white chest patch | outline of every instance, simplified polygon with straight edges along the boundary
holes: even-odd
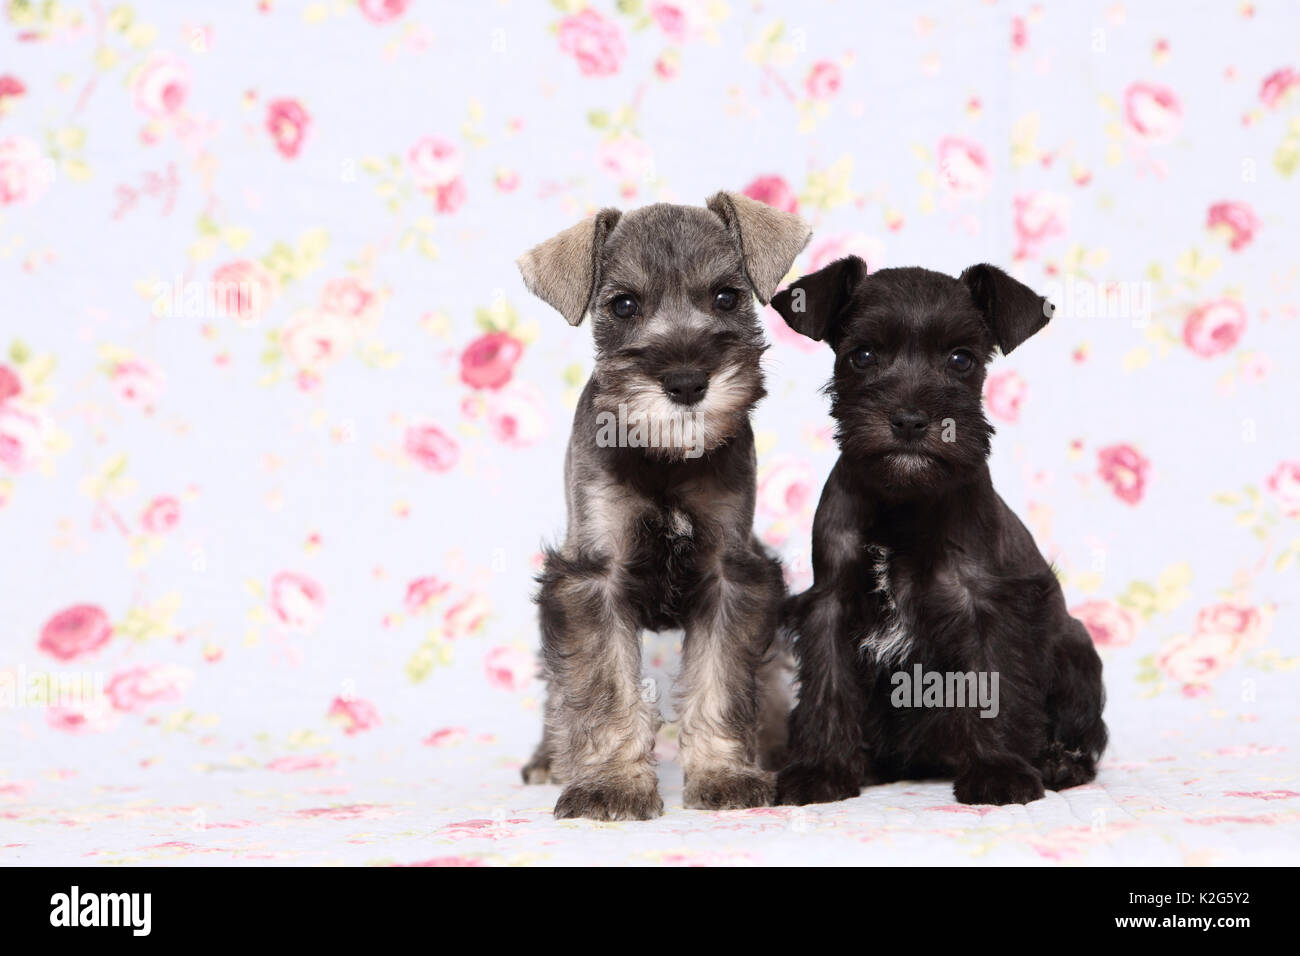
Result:
[[[868,549],[872,563],[875,584],[874,591],[881,595],[882,616],[873,629],[865,634],[859,646],[862,653],[871,655],[879,665],[900,664],[912,648],[912,637],[910,629],[906,626],[892,587],[890,577],[890,553],[888,549],[874,544]]]

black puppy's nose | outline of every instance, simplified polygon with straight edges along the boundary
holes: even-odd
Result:
[[[708,386],[708,373],[696,370],[680,370],[669,373],[662,380],[664,392],[675,402],[686,405],[694,405],[703,399]]]
[[[924,434],[929,422],[928,416],[921,412],[913,410],[896,410],[892,415],[890,421],[893,434],[900,439],[909,440],[917,440]]]

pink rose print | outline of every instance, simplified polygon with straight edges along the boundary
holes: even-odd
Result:
[[[798,213],[798,200],[790,184],[780,175],[766,175],[754,179],[741,191],[744,195],[780,210],[792,213]]]
[[[1211,633],[1222,633],[1231,636],[1239,649],[1248,649],[1256,647],[1263,643],[1267,630],[1267,622],[1260,610],[1254,607],[1226,602],[1222,602],[1200,610],[1195,621],[1195,631],[1200,634]]]
[[[26,93],[26,88],[20,79],[10,74],[0,75],[0,114],[7,108],[6,100],[18,98]]]
[[[1137,504],[1143,496],[1150,471],[1149,461],[1135,448],[1127,444],[1119,444],[1101,448],[1098,453],[1098,469],[1101,477],[1120,500],[1130,505]]]
[[[435,747],[445,747],[458,745],[464,742],[468,735],[466,728],[462,727],[450,727],[436,730],[423,740],[424,745]]]
[[[174,529],[179,523],[181,510],[179,502],[174,496],[158,496],[153,499],[144,511],[141,517],[141,525],[148,532],[154,534],[164,534]]]
[[[974,142],[956,137],[947,137],[940,141],[938,148],[938,160],[940,179],[945,189],[960,197],[978,199],[985,195],[990,188],[992,177],[991,167],[983,148]]]
[[[120,360],[115,362],[110,372],[110,379],[119,397],[131,404],[147,406],[153,402],[161,392],[163,387],[162,373],[150,362],[137,358]]]
[[[45,192],[53,178],[53,167],[48,161],[37,144],[29,138],[20,136],[0,139],[0,206],[15,205],[34,202]]]
[[[653,155],[648,145],[636,136],[625,134],[621,134],[601,143],[597,151],[597,161],[599,166],[618,181],[632,181],[644,179],[653,173],[654,166]]]
[[[317,582],[299,573],[284,571],[273,576],[270,585],[270,606],[277,619],[292,631],[308,633],[315,629],[322,617],[325,599],[323,590]]]
[[[1231,666],[1235,655],[1234,640],[1227,634],[1211,632],[1176,637],[1165,645],[1156,657],[1156,664],[1169,678],[1183,685],[1183,694],[1190,697],[1201,696],[1209,692],[1209,683]]]
[[[1259,226],[1259,220],[1251,207],[1243,202],[1225,202],[1211,204],[1207,214],[1207,228],[1225,234],[1229,240],[1229,248],[1233,251],[1240,251],[1252,241]]]
[[[451,639],[458,639],[480,632],[491,612],[491,605],[486,595],[476,592],[470,594],[447,609],[444,615],[444,634]]]
[[[1243,334],[1247,321],[1245,308],[1240,302],[1230,299],[1222,299],[1202,306],[1192,311],[1185,320],[1183,335],[1186,345],[1197,355],[1208,358],[1223,354],[1237,344]]]
[[[137,69],[131,83],[132,102],[138,111],[151,118],[162,118],[174,115],[181,109],[187,99],[190,87],[190,68],[186,62],[174,54],[164,51],[156,51]]]
[[[1174,93],[1165,87],[1146,83],[1134,83],[1124,92],[1124,114],[1130,129],[1142,139],[1151,143],[1161,143],[1170,141],[1180,130],[1182,121],[1182,107]]]
[[[322,291],[320,303],[321,310],[341,318],[353,334],[360,338],[365,338],[376,331],[382,317],[383,301],[381,295],[356,276],[347,276],[329,281]]]
[[[1054,193],[1036,192],[1016,196],[1013,201],[1014,211],[1014,226],[1017,244],[1015,258],[1027,259],[1036,257],[1041,247],[1049,240],[1066,234],[1068,221],[1069,199]]]
[[[105,689],[106,695],[115,710],[125,712],[137,712],[155,704],[178,700],[192,681],[192,673],[183,668],[169,665],[156,666],[137,666],[113,675]]]
[[[616,73],[627,51],[620,28],[594,10],[589,8],[561,19],[558,29],[559,48],[574,57],[582,74],[588,76],[608,76]]]
[[[808,271],[815,271],[836,260],[851,255],[856,255],[866,263],[869,273],[881,269],[884,263],[884,245],[879,239],[860,233],[850,233],[836,236],[830,236],[813,242],[809,249],[809,260]]]
[[[519,340],[504,332],[495,332],[482,335],[468,346],[462,354],[460,362],[460,376],[462,381],[473,388],[486,389],[500,389],[511,380],[514,367],[522,355],[523,345]]]
[[[677,5],[666,3],[654,3],[650,9],[650,15],[666,36],[678,43],[683,42],[686,38],[687,19],[684,11]]]
[[[814,341],[794,331],[775,310],[768,306],[763,309],[763,315],[767,331],[772,340],[783,348],[792,348],[802,352],[811,353],[819,351],[824,347],[823,343]]]
[[[273,759],[266,764],[266,768],[274,771],[289,773],[331,769],[337,765],[337,758],[331,755],[292,755]]]
[[[453,214],[464,204],[467,195],[463,178],[458,178],[450,183],[436,188],[433,193],[435,211],[441,214]]]
[[[414,579],[408,585],[404,601],[405,608],[409,613],[414,614],[422,611],[437,598],[446,594],[450,589],[450,584],[431,576]]]
[[[527,689],[534,678],[537,668],[535,657],[531,654],[509,646],[501,646],[493,649],[485,657],[484,664],[487,680],[490,685],[504,691],[519,692]]]
[[[283,157],[291,159],[298,155],[308,132],[311,122],[311,117],[300,102],[291,98],[282,98],[268,102],[265,125],[272,137],[273,143]]]
[[[280,331],[278,336],[280,347],[292,363],[301,371],[318,374],[336,363],[350,351],[355,338],[346,318],[334,313],[310,308],[298,311]]]
[[[278,291],[276,278],[259,263],[249,260],[240,260],[217,267],[211,279],[215,292],[217,308],[221,313],[245,325],[250,325],[258,321],[270,307]]]
[[[42,432],[45,426],[44,420],[35,413],[20,407],[17,402],[0,403],[0,466],[12,472],[24,471],[36,461],[43,443]]]
[[[16,373],[8,365],[0,364],[0,404],[20,395],[23,389],[21,381]]]
[[[1281,462],[1266,481],[1266,487],[1277,499],[1284,513],[1290,517],[1300,517],[1300,462],[1292,461]]]
[[[1261,84],[1259,96],[1260,102],[1268,108],[1275,109],[1284,102],[1291,89],[1300,84],[1300,75],[1290,67],[1284,67],[1268,75]]]
[[[96,605],[81,604],[71,606],[59,612],[49,619],[42,629],[38,644],[40,650],[60,660],[69,661],[93,653],[103,647],[112,637],[114,630],[104,610]]]
[[[397,19],[406,11],[410,4],[410,0],[359,0],[359,8],[363,16],[372,23],[385,23]]]
[[[1017,52],[1021,52],[1026,48],[1028,41],[1028,31],[1025,18],[1021,16],[1013,16],[1011,23],[1011,43],[1013,51]]]
[[[1007,369],[990,375],[986,381],[984,392],[985,405],[991,415],[996,419],[1010,423],[1018,422],[1022,404],[1027,394],[1027,385],[1023,378],[1013,369]]]
[[[1164,646],[1156,659],[1157,666],[1172,679],[1183,684],[1182,692],[1187,696],[1202,696],[1209,693],[1211,683],[1238,660],[1243,652],[1262,643],[1267,631],[1268,621],[1258,608],[1224,602],[1201,610],[1197,616],[1192,635],[1175,638]]]
[[[464,180],[461,174],[462,162],[459,150],[452,144],[435,137],[425,137],[412,146],[407,155],[407,165],[416,187],[433,198],[436,211],[445,214],[454,213],[464,203],[466,196]]]
[[[791,456],[782,456],[773,460],[764,470],[757,489],[757,507],[764,514],[777,519],[796,517],[806,511],[814,493],[812,472],[806,463]]]
[[[805,88],[810,98],[822,100],[831,98],[840,90],[842,83],[842,74],[839,66],[834,62],[823,60],[814,64],[805,81]]]
[[[546,404],[544,397],[534,386],[515,383],[498,391],[489,393],[487,410],[488,428],[493,437],[510,447],[523,448],[533,444],[546,434],[546,421],[543,410]]]
[[[408,426],[404,439],[404,448],[407,455],[417,464],[431,472],[447,472],[454,468],[459,458],[459,448],[457,443],[439,427],[430,423]]]
[[[461,174],[462,162],[459,150],[455,145],[436,137],[424,137],[409,149],[407,155],[407,165],[415,185],[420,189],[428,189],[449,183],[454,180]]]
[[[327,714],[327,718],[342,723],[345,734],[351,735],[372,729],[380,725],[381,721],[376,707],[371,702],[356,698],[345,698],[340,696],[334,699]]]
[[[1129,645],[1135,640],[1137,633],[1137,621],[1132,613],[1114,602],[1101,600],[1090,600],[1070,608],[1069,613],[1084,624],[1095,645],[1099,647],[1120,647]]]
[[[510,193],[515,191],[520,184],[520,177],[518,172],[512,169],[499,169],[496,173],[494,179],[494,183],[499,192],[506,193]]]
[[[53,706],[46,709],[46,723],[51,729],[61,732],[73,734],[95,734],[110,731],[119,723],[119,716],[111,707],[107,697],[98,697],[81,704]]]

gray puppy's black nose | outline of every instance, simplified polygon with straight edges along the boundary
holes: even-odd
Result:
[[[890,418],[891,430],[896,437],[906,440],[917,440],[924,434],[929,422],[928,416],[921,412],[913,410],[896,410]]]
[[[708,388],[708,373],[696,370],[679,370],[667,374],[662,380],[663,390],[674,402],[686,405],[693,405],[702,400]]]

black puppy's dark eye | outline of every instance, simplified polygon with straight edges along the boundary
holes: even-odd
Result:
[[[738,304],[740,300],[740,296],[737,290],[730,288],[725,288],[715,293],[713,299],[713,306],[716,310],[725,312],[733,310]]]
[[[949,369],[959,374],[964,374],[970,371],[975,365],[975,359],[972,353],[963,349],[957,349],[950,354],[947,364]]]
[[[876,363],[876,355],[869,349],[862,346],[851,351],[848,357],[851,365],[858,370],[863,370]]]
[[[616,317],[624,319],[633,317],[638,314],[639,308],[637,300],[632,295],[620,295],[611,301],[610,306],[611,310]]]

